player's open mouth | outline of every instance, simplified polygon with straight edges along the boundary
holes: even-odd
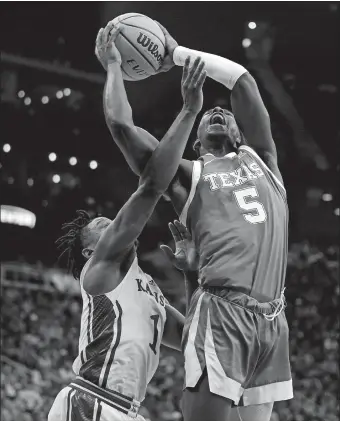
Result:
[[[214,113],[210,119],[210,125],[218,124],[222,125],[225,125],[226,123],[224,116],[222,113]]]

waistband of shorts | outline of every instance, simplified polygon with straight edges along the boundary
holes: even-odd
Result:
[[[203,286],[199,288],[201,288],[203,292],[206,292],[228,301],[232,303],[240,306],[257,314],[270,315],[282,304],[282,299],[280,298],[267,302],[261,303],[254,298],[244,293],[220,287],[212,287],[214,286],[207,287]]]
[[[86,380],[81,377],[77,377],[74,381],[71,382],[69,386],[73,389],[81,392],[86,393],[114,408],[133,418],[137,417],[140,406],[140,402],[132,398],[115,391],[100,388],[100,387]]]

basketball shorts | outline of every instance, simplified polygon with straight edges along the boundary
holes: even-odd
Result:
[[[57,396],[48,415],[48,421],[146,421],[143,417],[138,414],[139,403],[130,398],[118,393],[102,389],[91,383],[81,378],[77,378],[76,380],[62,390]]]
[[[232,400],[234,405],[243,406],[253,405],[291,399],[293,395],[293,391],[289,358],[289,330],[284,311],[279,314],[272,320],[267,320],[266,315],[272,314],[276,303],[260,303],[250,296],[223,288],[209,287],[200,287],[193,294],[188,311],[183,333],[182,345],[185,359],[185,388],[194,388],[206,368],[210,392]]]

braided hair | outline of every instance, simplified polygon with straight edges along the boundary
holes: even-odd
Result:
[[[56,240],[56,244],[58,249],[62,249],[61,253],[58,260],[60,260],[63,255],[67,253],[68,259],[67,265],[68,267],[68,271],[73,273],[72,274],[75,279],[79,279],[82,268],[85,262],[85,258],[82,254],[82,232],[83,228],[87,226],[92,220],[90,216],[86,211],[82,210],[77,210],[77,217],[73,221],[66,223],[62,224],[62,229],[67,231],[65,234]]]

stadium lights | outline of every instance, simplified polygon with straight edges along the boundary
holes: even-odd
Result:
[[[18,97],[21,98],[23,98],[25,95],[25,91],[21,90],[18,92]]]
[[[332,201],[333,197],[332,195],[328,193],[324,193],[322,196],[322,200],[326,202],[328,202]]]
[[[255,22],[250,22],[249,21],[248,26],[250,29],[255,29],[257,26]]]
[[[52,178],[52,181],[57,184],[59,183],[61,178],[60,177],[58,174],[54,174]]]
[[[334,211],[334,213],[336,216],[340,216],[340,208],[336,208]]]
[[[242,45],[244,48],[248,48],[251,44],[252,43],[250,39],[248,38],[246,38],[242,40]]]
[[[3,150],[5,153],[9,153],[11,149],[11,145],[7,143],[3,145]]]
[[[44,96],[41,98],[41,102],[44,104],[46,104],[50,101],[49,100],[48,96]]]
[[[32,102],[30,97],[26,97],[24,100],[24,104],[28,106],[28,105],[32,104],[30,103]]]
[[[7,205],[1,205],[1,222],[14,225],[25,226],[30,228],[34,228],[36,221],[36,216],[34,213],[23,208]]]
[[[34,185],[34,180],[32,178],[28,178],[27,180],[27,184],[30,188],[31,187]]]
[[[71,157],[69,160],[70,165],[73,166],[77,164],[77,160],[76,157]]]
[[[99,166],[98,165],[97,161],[93,160],[89,163],[89,167],[94,170],[95,169]]]
[[[8,183],[9,184],[14,184],[14,180],[15,181],[13,177],[8,177],[8,181],[7,179]]]
[[[71,89],[67,88],[66,87],[63,91],[63,93],[65,96],[69,96],[71,93]]]
[[[64,95],[62,91],[57,91],[56,93],[56,97],[59,99],[63,98]]]
[[[56,161],[57,157],[57,155],[53,152],[51,153],[50,153],[48,157],[51,162],[52,162]]]

